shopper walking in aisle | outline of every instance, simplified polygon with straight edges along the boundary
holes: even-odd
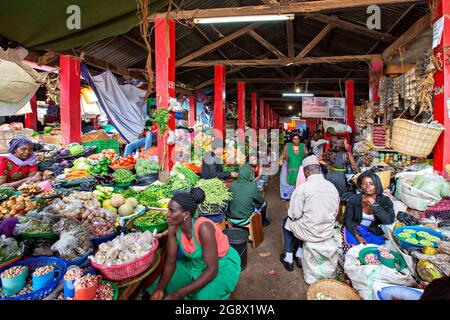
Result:
[[[166,260],[162,276],[156,280],[148,290],[153,300],[160,300],[164,298],[168,300],[180,299],[191,300],[228,300],[231,293],[235,290],[240,274],[240,257],[236,250],[230,246],[227,236],[209,219],[196,216],[197,205],[204,201],[205,197],[203,190],[195,188],[188,192],[180,192],[173,196],[169,204],[169,210],[167,216],[167,221],[169,225]],[[183,258],[177,262],[178,247],[182,250]]]
[[[300,135],[296,133],[291,137],[292,142],[286,144],[285,148],[281,155],[279,164],[282,166],[280,176],[280,195],[281,199],[285,200],[289,200],[291,196],[294,191],[300,166],[307,152],[306,146],[302,143],[300,143]]]
[[[283,219],[282,225],[282,229],[284,244],[284,252],[280,256],[280,260],[287,271],[293,271],[293,262],[295,261],[298,267],[301,267],[302,249],[304,242],[311,242],[318,243],[332,238],[334,234],[334,225],[339,206],[339,195],[334,185],[325,179],[321,173],[319,161],[316,156],[312,155],[303,160],[302,164],[307,181],[295,189],[291,199],[287,217]]]

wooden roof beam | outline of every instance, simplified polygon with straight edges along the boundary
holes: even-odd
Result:
[[[286,66],[291,64],[291,60],[287,59],[254,59],[252,60],[217,60],[195,61],[191,61],[183,64],[182,67],[207,67],[217,65],[242,66]],[[318,57],[306,57],[294,60],[294,64],[298,65],[307,64],[334,63],[341,63],[363,61],[369,61],[379,59],[382,57],[379,55],[349,55],[347,56],[340,56]]]
[[[334,28],[334,23],[328,23],[314,39],[310,41],[310,43],[297,55],[296,59],[302,58],[306,56],[314,47],[316,47],[319,42]]]
[[[381,41],[388,42],[393,42],[397,38],[389,34],[370,29],[341,19],[335,16],[329,16],[321,14],[314,14],[310,16],[314,20],[329,24],[334,24],[337,28],[345,30],[354,33],[360,34],[366,37],[370,37]]]
[[[256,32],[253,30],[252,30],[247,33],[263,46],[271,52],[280,59],[287,59],[287,57],[280,51],[265,39]]]
[[[344,78],[308,78],[297,80],[293,79],[271,78],[249,78],[245,79],[235,78],[230,78],[225,80],[228,82],[244,81],[248,83],[272,83],[270,84],[279,83],[308,83],[337,83]],[[354,78],[355,82],[361,82],[363,83],[368,82],[368,78]]]
[[[259,23],[253,23],[223,38],[206,46],[182,58],[176,62],[176,67],[182,66],[191,61],[207,53],[212,51],[226,43],[233,40],[233,39],[237,38],[255,28],[259,26]]]
[[[294,37],[293,24],[292,20],[288,20],[286,26],[288,49],[288,56],[291,61],[293,61],[295,58]]]
[[[431,14],[429,13],[420,19],[407,31],[393,43],[383,52],[382,57],[385,60],[396,54],[397,54],[398,50],[406,46],[413,40],[418,36],[424,32],[429,28],[431,28]]]
[[[155,16],[165,17],[180,20],[187,20],[195,18],[208,18],[215,17],[238,16],[256,15],[279,14],[312,13],[345,9],[351,9],[370,6],[371,5],[395,5],[413,3],[426,3],[426,0],[323,0],[319,1],[290,2],[287,4],[282,4],[251,6],[220,8],[205,9],[185,10],[178,10],[167,13],[166,12],[154,14],[149,17],[149,21],[153,21]]]

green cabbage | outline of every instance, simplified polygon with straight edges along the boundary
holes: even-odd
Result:
[[[88,170],[93,168],[92,164],[90,162],[87,158],[81,157],[77,159],[76,159],[73,164],[73,168],[76,169],[83,169]]]

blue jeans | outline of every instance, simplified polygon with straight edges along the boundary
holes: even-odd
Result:
[[[130,143],[126,145],[124,152],[124,157],[126,157],[134,153],[136,150],[145,145],[144,150],[145,151],[146,151],[151,147],[154,134],[151,132],[147,132],[145,138],[142,138]]]
[[[295,235],[290,231],[284,228],[285,225],[288,218],[289,217],[285,217],[282,222],[281,229],[282,227],[282,232],[284,241],[284,245],[285,253],[289,252],[290,253],[295,253],[299,247],[303,247],[303,241],[295,237]]]

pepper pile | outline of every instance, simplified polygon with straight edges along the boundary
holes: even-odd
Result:
[[[109,169],[109,165],[111,164],[111,160],[109,158],[105,157],[103,157],[98,163],[95,167],[89,170],[89,173],[93,175],[103,175],[108,173]]]

